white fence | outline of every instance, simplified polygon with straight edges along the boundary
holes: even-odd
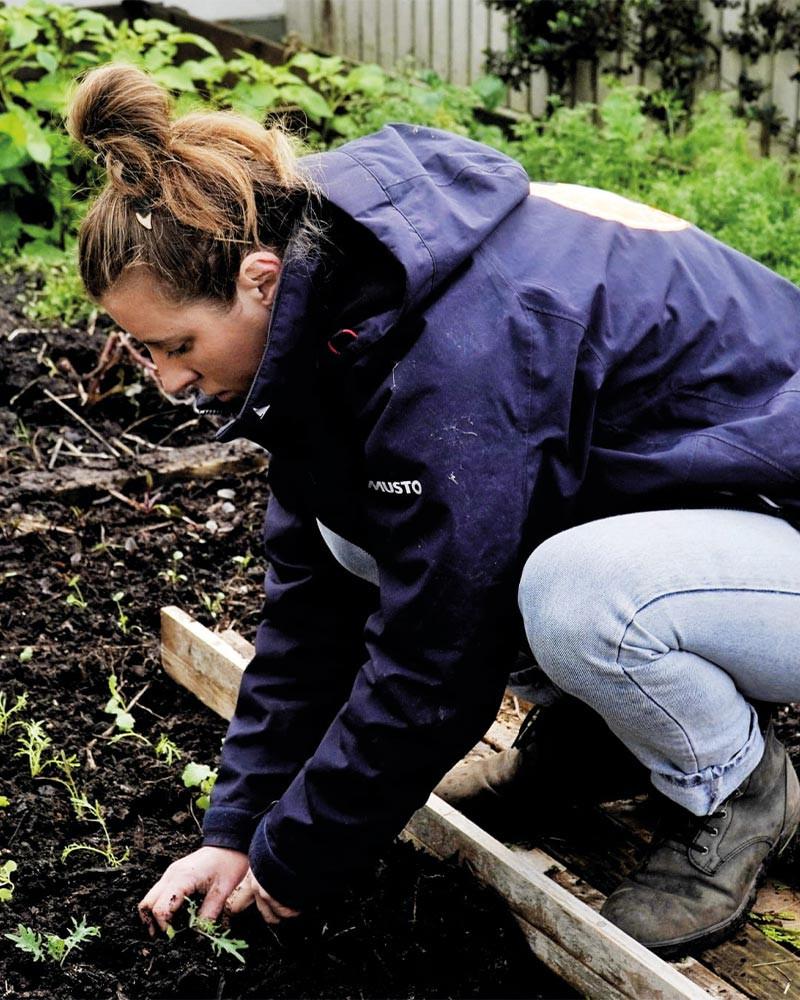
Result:
[[[287,28],[312,47],[346,56],[358,61],[378,63],[388,69],[409,55],[422,66],[435,70],[441,77],[457,84],[468,84],[484,74],[484,49],[505,50],[507,39],[507,14],[495,9],[489,10],[483,0],[286,0]],[[789,79],[798,68],[797,58],[787,51],[748,68],[748,75],[774,84],[772,99],[792,127],[797,122],[800,109],[800,84]],[[515,110],[541,114],[546,105],[547,85],[544,72],[536,72],[522,91],[509,91],[508,105]],[[716,10],[709,0],[703,0],[703,14],[712,27],[710,40],[720,46],[721,31],[734,30],[739,16],[738,10]],[[720,80],[715,76],[707,81],[707,86],[734,90],[741,68],[741,60],[737,53],[723,49]],[[588,66],[579,78],[579,98],[590,99]]]

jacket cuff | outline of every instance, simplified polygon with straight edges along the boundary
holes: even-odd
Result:
[[[250,866],[258,884],[280,904],[293,909],[304,910],[315,900],[314,894],[304,887],[295,871],[287,867],[274,853],[266,831],[267,822],[265,817],[258,826],[252,838],[249,849]]]
[[[212,805],[206,812],[202,825],[203,845],[229,848],[246,854],[255,829],[258,823],[259,816],[237,808]]]

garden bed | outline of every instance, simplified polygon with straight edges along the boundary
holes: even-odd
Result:
[[[210,942],[178,921],[175,939],[149,939],[136,914],[136,904],[170,861],[199,845],[197,791],[185,787],[180,776],[186,762],[215,766],[226,724],[167,678],[158,661],[159,610],[163,604],[178,604],[213,630],[235,628],[252,639],[260,606],[264,564],[258,548],[266,491],[263,452],[208,443],[214,427],[186,406],[172,406],[125,348],[95,376],[97,403],[89,404],[91,377],[111,331],[101,320],[92,331],[31,327],[18,310],[19,284],[0,286],[0,368],[3,399],[0,445],[3,467],[0,691],[8,709],[22,693],[29,700],[10,720],[39,721],[51,743],[44,760],[61,750],[78,758],[75,782],[90,803],[99,802],[118,866],[97,854],[78,850],[62,861],[66,845],[107,846],[97,822],[79,821],[54,766],[31,778],[28,758],[16,756],[20,726],[0,737],[0,824],[0,864],[15,861],[13,898],[0,904],[0,997],[309,997],[570,996],[570,991],[533,960],[520,931],[500,899],[456,867],[431,859],[405,842],[396,844],[340,899],[272,931],[251,911],[236,919],[229,933],[248,944],[243,965],[231,954],[215,955]],[[21,924],[38,933],[63,936],[83,918],[101,932],[58,962],[36,960],[4,938]],[[139,733],[114,742],[114,717],[106,712],[112,671]],[[170,763],[153,749],[164,734],[183,755]]]

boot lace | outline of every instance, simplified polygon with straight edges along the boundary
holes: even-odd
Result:
[[[710,848],[705,844],[695,844],[698,834],[704,833],[713,838],[719,835],[720,828],[717,822],[726,818],[730,808],[727,800],[713,813],[700,817],[691,814],[677,805],[673,804],[656,828],[653,840],[654,846],[664,844],[681,849],[693,848],[701,855],[709,854]]]

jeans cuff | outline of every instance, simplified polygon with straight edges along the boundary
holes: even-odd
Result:
[[[757,714],[751,705],[751,720],[749,737],[743,747],[725,764],[708,766],[699,771],[688,774],[678,772],[652,771],[651,778],[653,785],[668,798],[695,815],[702,816],[712,813],[745,781],[760,762],[764,749],[764,740],[758,722]]]

